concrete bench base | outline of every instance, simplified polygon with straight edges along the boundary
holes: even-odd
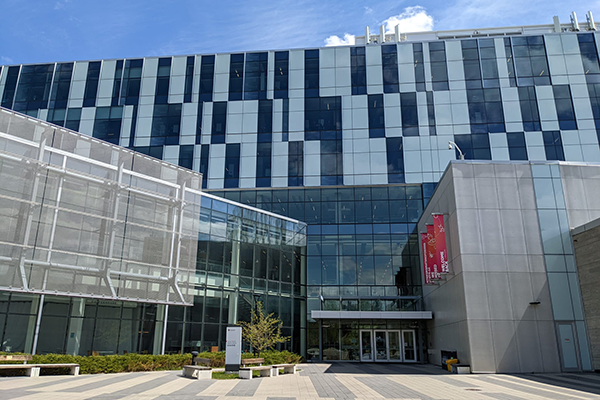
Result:
[[[183,367],[183,376],[190,378],[197,379],[212,379],[212,368],[208,367],[187,365]]]
[[[80,368],[79,364],[4,364],[0,366],[0,370],[15,369],[26,369],[26,376],[33,377],[39,377],[41,368],[69,368],[69,374],[75,376],[79,375]]]
[[[257,370],[260,371],[260,376],[263,377],[269,377],[273,376],[273,368],[270,366],[262,366],[260,367],[244,367],[239,369],[239,377],[242,379],[252,379],[253,371]]]
[[[295,374],[296,372],[296,365],[294,364],[279,364],[277,365],[272,365],[273,371],[273,376],[279,376],[279,369],[283,369],[284,370],[284,374]]]

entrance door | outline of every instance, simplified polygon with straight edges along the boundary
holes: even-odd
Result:
[[[374,361],[373,357],[372,344],[372,330],[362,330],[360,333],[360,361]]]
[[[403,350],[404,362],[416,362],[417,360],[416,356],[415,335],[415,330],[402,330],[402,344]]]
[[[388,350],[387,331],[376,331],[374,336],[375,340],[375,361],[388,361]]]
[[[402,347],[400,337],[400,331],[388,331],[388,345],[389,361],[402,361]]]
[[[559,323],[558,326],[560,345],[560,349],[562,357],[562,367],[563,371],[579,371],[579,367],[577,351],[573,329],[574,328],[572,323]]]

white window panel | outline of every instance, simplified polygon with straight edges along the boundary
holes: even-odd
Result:
[[[290,132],[295,131],[304,131],[304,112],[291,112],[290,110],[289,115],[289,130]]]
[[[461,41],[455,40],[457,41],[446,41],[445,44],[446,52],[446,56],[448,61],[462,61],[462,48]]]
[[[579,120],[592,119],[594,118],[590,102],[588,98],[574,98],[573,101],[576,117]]]
[[[336,47],[335,50],[335,66],[339,68],[340,67],[349,67],[351,66],[350,57],[350,48],[348,47]]]
[[[228,134],[230,133],[226,134],[226,144],[241,143],[242,143],[242,134]]]
[[[278,133],[282,131],[282,127],[283,115],[281,112],[274,112],[273,115],[272,124],[273,134]],[[275,143],[275,136],[273,136],[273,140]],[[278,136],[281,137],[281,135]]]
[[[253,113],[258,113],[258,100],[245,100],[247,101],[243,101],[243,110],[244,114]]]
[[[543,136],[542,132],[525,132],[525,136],[527,147],[541,146],[543,147],[544,145]]]
[[[343,153],[352,153],[353,151],[353,140],[349,138],[343,138],[342,143],[342,149]]]
[[[145,58],[143,64],[142,77],[152,77],[156,78],[157,74],[158,64],[158,58],[152,57],[154,58]]]
[[[383,83],[382,73],[382,69],[381,65],[368,65],[367,68],[367,85],[382,85]]]
[[[505,122],[506,132],[522,132],[524,131],[523,124],[520,120],[519,122]]]
[[[149,146],[150,144],[150,137],[137,137],[137,134],[134,140],[134,145],[137,146],[142,147]]]
[[[154,97],[153,95],[151,96],[140,96],[139,100],[139,104],[142,105],[154,105]]]
[[[377,174],[371,175],[371,184],[386,184],[388,183],[387,174],[388,173],[384,174]]]
[[[531,161],[544,161],[546,160],[545,147],[541,146],[531,146],[531,148],[528,144],[527,148],[528,158]]]
[[[288,185],[288,178],[286,177],[273,177],[272,180],[272,187],[287,187]]]
[[[579,133],[580,141],[582,145],[586,145],[593,144],[597,146],[598,144],[598,139],[597,134],[595,129],[581,129],[581,127],[580,126]]]
[[[454,125],[453,126],[454,133],[455,135],[460,134],[469,134],[471,133],[471,129],[469,124],[456,124]]]
[[[304,176],[320,176],[320,154],[313,155],[305,154],[304,159]],[[307,143],[309,142],[304,142]]]
[[[180,139],[180,145],[194,145],[196,140],[196,137],[194,136],[182,136]]]
[[[462,103],[464,104],[452,104],[452,111],[453,123],[456,124],[469,124],[470,122],[468,108],[467,104]]]
[[[404,155],[405,173],[417,172],[421,172],[421,151],[407,151],[405,148]]]
[[[494,160],[503,161],[509,161],[510,159],[509,149],[504,147],[496,148],[492,147],[491,150],[492,159]]]
[[[185,77],[186,76],[180,75],[176,76],[171,76],[170,80],[169,89],[169,95],[184,95]]]
[[[579,161],[584,161],[583,158],[583,154],[580,145],[565,145],[563,146],[564,150],[565,160],[568,161],[574,162]],[[562,135],[565,136],[567,135]]]
[[[81,115],[81,120],[94,120],[95,118],[95,108],[93,107],[85,107],[87,108],[82,108]]]
[[[88,62],[86,61],[82,61],[78,62],[75,62],[72,80],[75,81],[85,81],[87,78]]]
[[[116,60],[103,60],[102,63],[100,78],[101,80],[106,79],[114,79],[115,72],[116,68]]]
[[[583,75],[584,73],[583,66],[580,54],[575,54],[565,57],[565,59],[567,69],[567,73],[570,75]]]
[[[101,79],[99,82],[97,97],[99,98],[103,98],[112,99],[112,95],[113,87],[114,84],[113,79]],[[108,105],[110,106],[110,99]]]
[[[215,57],[215,71],[214,69],[215,74],[229,74],[230,70],[230,54],[217,54]]]
[[[256,133],[257,131],[258,119],[258,114],[254,113],[250,113],[246,114],[243,114],[243,121],[242,132],[245,133]]]
[[[368,99],[366,95],[357,95],[351,97],[352,101],[352,109],[356,110],[357,109],[362,108],[366,109],[368,104]]]
[[[176,56],[172,58],[171,74],[172,78],[174,76],[185,76],[186,72],[187,60],[187,56]]]
[[[553,81],[556,76],[562,75],[566,75],[567,71],[565,61],[563,55],[555,55],[551,56],[548,56],[548,61],[550,74],[552,77]]]
[[[368,109],[364,108],[365,109],[361,108],[362,109],[354,109],[353,112],[353,120],[352,124],[353,128],[358,129],[368,129]]]
[[[433,92],[434,102],[434,103],[436,107],[441,104],[449,104],[451,103],[450,98],[450,92],[448,91],[437,91]]]
[[[224,159],[226,155],[226,145],[224,144],[212,144],[210,148],[210,158],[222,158]]]
[[[344,176],[353,174],[354,169],[353,158],[353,154],[349,153],[344,153],[343,156]]]
[[[452,125],[452,107],[448,104],[441,104],[435,106],[435,114],[436,126],[443,125]]]
[[[562,141],[563,145],[580,145],[580,143],[578,131],[562,131],[561,138],[562,136]]]
[[[568,75],[568,81],[567,83],[572,85],[575,84],[586,84],[586,79],[585,75],[581,74],[576,74],[578,75]],[[555,83],[553,84],[557,84],[559,83]]]
[[[242,127],[242,114],[228,114],[227,116],[227,120],[226,129],[227,133],[237,134],[241,134],[243,132]],[[229,104],[233,103],[235,102],[229,102],[231,103]]]
[[[422,104],[417,106],[418,112],[418,122],[419,126],[428,126],[429,123],[428,118],[428,113],[426,103],[425,101],[425,105],[421,105],[424,103],[420,102],[417,104]],[[425,92],[421,92],[417,94],[421,94],[425,95]]]
[[[353,133],[352,135],[354,139],[369,138],[369,130],[367,129],[353,129]]]
[[[420,145],[420,141],[419,137],[405,137],[403,140],[403,144],[405,152],[406,151],[419,151],[421,150]]]
[[[151,135],[152,118],[138,118],[138,121],[136,127],[135,137],[150,137]]]
[[[385,152],[374,152],[370,154],[370,169],[372,174],[387,174],[387,168],[388,170],[387,161],[387,156]]]
[[[304,89],[304,70],[290,70],[289,73],[289,89]]]
[[[410,83],[414,85],[415,79],[415,73],[414,71],[415,69],[413,64],[400,64],[399,67],[399,83],[401,84],[405,84]]]
[[[224,186],[224,178],[214,178],[212,179],[208,179],[208,183],[207,185],[209,189],[222,189]]]
[[[258,143],[255,142],[251,143],[243,143],[241,147],[241,157],[255,157],[257,152],[257,144]]]
[[[432,158],[432,152],[428,150],[426,151],[421,151],[421,170],[424,172],[429,172],[433,171]]]
[[[467,103],[466,91],[464,90],[451,90],[450,93],[451,102],[452,104]]]
[[[397,52],[400,65],[401,64],[407,64],[412,65],[414,71],[414,65],[413,48],[412,43],[402,43],[397,45]]]
[[[74,99],[83,99],[85,91],[85,87],[86,83],[85,81],[72,81],[69,96],[69,100]]]
[[[503,104],[504,116],[505,122],[518,122],[522,121],[520,103],[516,101],[504,101]]]
[[[213,88],[214,93],[227,93],[229,89],[229,74],[215,74],[214,79],[214,90]]]
[[[361,138],[359,139],[354,139],[353,142],[353,151],[357,153],[369,153],[370,149],[370,145],[369,138]]]
[[[304,50],[292,50],[290,51],[289,52],[289,67],[290,71],[293,70],[304,70]]]
[[[448,61],[447,63],[448,73],[448,77],[449,81],[454,81],[463,80],[465,79],[464,72],[463,62],[461,61]]]
[[[502,147],[508,147],[506,134],[504,133],[490,133],[489,136],[490,145],[492,148],[495,147],[497,148]]]
[[[368,151],[363,153],[353,153],[353,158],[354,162],[353,165],[355,174],[370,174],[370,157]]]
[[[303,141],[304,139],[304,132],[303,130],[301,131],[293,131],[295,132],[290,131],[289,134],[289,141]]]
[[[366,56],[366,63],[367,67],[370,66],[382,65],[381,48],[381,46],[366,46],[365,50]]]
[[[387,94],[384,94],[384,103],[385,107],[395,107],[400,106],[400,94],[398,93],[391,93]]]
[[[319,155],[320,153],[320,141],[305,141],[304,146],[304,150],[306,155]]]
[[[597,144],[594,146],[582,146],[583,160],[583,161],[588,162],[600,162],[600,149]]]
[[[590,129],[595,130],[595,124],[594,120],[587,120],[586,119],[577,121],[578,123],[578,128],[580,131],[581,132],[582,130],[586,130]]]
[[[351,87],[351,71],[350,67],[343,67],[339,68],[335,68],[335,83],[336,87]]]
[[[255,155],[251,157],[241,157],[240,168],[240,178],[256,178],[256,155]]]
[[[506,102],[511,101],[519,101],[518,90],[518,88],[514,87],[507,87],[505,88],[501,88],[502,100]]]
[[[138,107],[138,117],[141,118],[151,118],[153,115],[153,110],[154,106],[152,105],[141,105],[139,106]]]
[[[568,54],[571,55],[580,55],[580,50],[577,35],[571,34],[564,34],[560,36],[562,43],[563,52],[566,56]]]
[[[451,92],[460,91],[465,91],[466,85],[465,86],[465,81],[449,81],[449,88]]]
[[[165,145],[167,146],[163,146],[163,158],[178,159],[179,157],[179,145]]]
[[[559,123],[557,120],[547,121],[542,120],[541,123],[541,127],[543,131],[557,130],[561,129],[559,127]]]
[[[287,177],[288,167],[288,155],[276,155],[273,157],[272,176],[275,177]]]
[[[320,96],[325,97],[335,96],[336,92],[336,88],[334,87],[329,87],[327,88],[321,88],[320,91]]]
[[[388,128],[397,127],[402,127],[401,120],[401,114],[399,106],[388,107],[386,106],[384,111],[386,132]]]
[[[156,88],[156,77],[145,77],[141,79],[141,84],[140,95],[143,96],[154,96]]]
[[[562,43],[561,39],[559,35],[544,35],[544,40],[546,47],[546,52],[548,56],[559,55],[563,55]]]
[[[321,48],[319,52],[319,64],[320,68],[334,68],[335,66],[335,48]]]
[[[242,178],[242,176],[239,180],[239,187],[242,188],[254,188],[255,186],[255,178]]]
[[[335,95],[338,96],[350,96],[352,95],[352,91],[351,86],[347,86],[341,87],[342,86],[337,86],[335,89]]]
[[[553,121],[557,120],[557,114],[554,102],[554,100],[546,99],[538,99],[538,101],[540,120],[544,121]]]
[[[304,90],[303,88],[301,89],[291,89],[288,91],[290,100],[292,98],[304,98]]]
[[[395,127],[389,127],[391,128],[386,128],[386,137],[401,137],[402,135],[402,129],[399,127],[393,128]]]
[[[305,176],[304,179],[304,185],[309,187],[313,187],[320,186],[321,184],[320,180],[320,176]]]
[[[347,131],[351,130],[353,126],[352,123],[352,110],[350,109],[342,109],[342,125],[344,132]]]

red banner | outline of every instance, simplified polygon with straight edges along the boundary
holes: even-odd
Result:
[[[432,279],[441,279],[438,257],[435,246],[434,225],[427,225],[427,244],[428,264]]]
[[[428,265],[428,259],[427,244],[428,242],[426,233],[421,233],[421,246],[423,257],[423,262],[424,278],[425,284],[431,284],[431,274]]]
[[[436,259],[438,267],[438,272],[443,273],[449,273],[449,269],[447,249],[445,230],[444,217],[442,214],[434,214],[433,216],[434,238],[436,255]]]

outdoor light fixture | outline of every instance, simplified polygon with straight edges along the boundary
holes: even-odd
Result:
[[[528,303],[531,305],[538,305],[542,302],[538,301],[532,301]]]
[[[464,154],[456,143],[452,141],[449,141],[448,144],[448,149],[452,150],[454,147],[459,153],[459,158],[460,160],[464,160]]]

